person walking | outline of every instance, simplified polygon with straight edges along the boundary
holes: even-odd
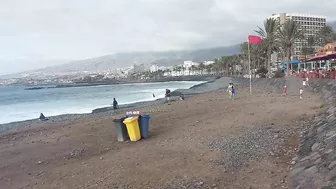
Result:
[[[231,99],[234,100],[235,98],[235,90],[234,86],[232,86],[231,91]]]
[[[283,88],[283,92],[282,96],[286,96],[287,94],[287,87],[286,84]]]
[[[303,99],[303,89],[301,87],[299,91],[300,97],[300,99]]]
[[[229,93],[229,97],[231,100],[232,96],[232,91],[233,83],[229,83],[229,85],[227,91]]]
[[[119,108],[118,102],[117,102],[115,98],[113,100],[113,109],[115,110]]]
[[[171,91],[168,89],[166,89],[165,98],[166,96],[166,101],[164,102],[168,103],[169,106],[170,104]]]

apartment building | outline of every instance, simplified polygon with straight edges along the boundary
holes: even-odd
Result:
[[[281,24],[285,23],[286,20],[292,20],[300,24],[300,29],[303,31],[305,40],[299,40],[295,41],[293,51],[293,55],[298,55],[302,54],[302,50],[306,45],[307,47],[307,40],[309,36],[311,36],[316,37],[322,27],[326,26],[326,17],[321,15],[306,14],[302,14],[292,13],[291,14],[285,13],[281,13],[279,14],[271,14],[273,15],[268,18],[273,18],[277,20]],[[314,47],[313,45],[314,50],[316,50],[321,47],[317,43]]]

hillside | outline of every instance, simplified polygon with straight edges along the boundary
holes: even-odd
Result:
[[[238,53],[240,49],[240,45],[233,45],[235,46],[221,47],[217,47],[205,49],[192,50],[186,51],[177,51],[155,52],[141,52],[119,53],[78,61],[76,61],[65,64],[54,66],[39,70],[45,73],[64,73],[78,71],[99,71],[111,69],[131,66],[133,64],[150,64],[155,63],[160,66],[170,66],[183,63],[184,60],[202,61],[207,60],[212,60],[216,58],[220,57],[224,55],[229,55]]]

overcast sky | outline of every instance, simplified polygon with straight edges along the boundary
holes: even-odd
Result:
[[[323,15],[327,16],[328,21],[336,20],[334,7],[336,0],[322,0],[318,1],[312,0],[227,0],[0,0],[0,74],[14,72],[46,66],[69,60],[84,59],[119,52],[129,51],[187,49],[192,48],[237,44],[245,40],[247,35],[252,33],[257,25],[262,25],[264,19],[274,13],[286,12],[295,13],[307,13]]]

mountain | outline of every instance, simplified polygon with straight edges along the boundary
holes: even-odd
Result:
[[[336,31],[336,21],[331,21],[333,22],[329,22],[328,25],[329,25],[334,29],[332,30]]]
[[[237,54],[240,50],[240,45],[232,45],[234,46],[221,47],[217,47],[204,49],[192,50],[171,51],[159,52],[141,52],[119,53],[83,60],[70,62],[68,63],[37,70],[46,73],[65,73],[79,71],[100,71],[117,68],[128,67],[134,64],[145,64],[149,65],[155,63],[159,66],[170,66],[180,64],[187,60],[199,61],[210,60],[226,55]]]

